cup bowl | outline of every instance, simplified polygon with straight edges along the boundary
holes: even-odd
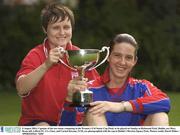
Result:
[[[69,64],[70,66],[75,68],[80,67],[85,67],[85,69],[89,68],[93,66],[98,62],[99,58],[99,50],[97,49],[81,49],[79,50],[72,50],[68,51],[68,57],[69,55],[68,61],[69,59]]]

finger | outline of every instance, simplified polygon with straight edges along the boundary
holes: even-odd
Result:
[[[87,87],[87,82],[80,80],[74,80],[73,79],[72,84],[79,85],[81,85]]]
[[[78,86],[80,87],[79,89],[80,91],[84,91],[88,88],[85,86]]]
[[[55,52],[51,51],[49,54],[50,59],[51,58],[56,57],[58,60],[60,55],[59,52]]]
[[[95,106],[102,103],[102,101],[94,101],[96,102],[91,102],[90,104],[91,106]]]
[[[57,47],[51,50],[52,55],[58,56],[58,58],[62,58],[64,56],[64,52],[62,51]]]
[[[71,87],[74,91],[83,91],[87,89],[87,87],[83,85],[78,85],[72,84]]]
[[[88,78],[83,78],[82,80],[86,82],[88,81]]]
[[[58,53],[59,55],[60,51],[57,47],[52,49],[49,51],[52,53]]]
[[[101,115],[102,114],[99,110],[97,111],[89,112],[93,115]]]
[[[50,59],[50,61],[54,62],[52,63],[57,63],[59,61],[59,57],[57,56],[52,56]]]
[[[102,109],[103,110],[100,110],[92,112],[93,115],[99,115],[100,116],[106,112],[106,111]]]
[[[86,86],[87,88],[87,82],[83,81],[77,81],[78,86],[79,85]]]
[[[104,113],[105,113],[105,111],[104,107],[99,107],[97,110],[97,108],[92,111],[92,110],[90,111],[88,111],[94,115],[98,115],[96,114],[100,115]]]
[[[78,76],[79,77],[74,77],[72,81],[75,83],[79,82],[77,81],[82,81],[80,77]]]
[[[81,76],[78,76],[73,79],[86,82],[88,81],[88,78],[85,78]]]
[[[57,48],[59,52],[64,54],[66,52],[64,48],[62,47],[57,47]]]
[[[85,78],[81,76],[76,76],[78,77],[73,78],[78,81],[82,81],[86,82],[87,78]]]
[[[88,112],[93,112],[101,109],[103,106],[102,104],[97,104],[99,105],[96,105],[88,110],[90,111]]]

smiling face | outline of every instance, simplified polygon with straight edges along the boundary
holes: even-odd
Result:
[[[47,36],[49,42],[50,48],[54,48],[59,46],[64,48],[65,49],[68,42],[70,42],[70,41],[72,37],[72,31],[75,21],[73,12],[67,7],[63,5],[59,2],[53,2],[46,6],[41,12],[41,16],[42,26],[43,30]]]
[[[126,80],[133,67],[134,67],[137,61],[137,59],[135,55],[135,50],[136,50],[134,46],[129,43],[125,42],[120,42],[122,43],[118,43],[114,44],[109,57],[108,60],[110,67],[110,77],[112,81],[112,79],[119,80]]]
[[[55,22],[51,23],[48,24],[47,29],[47,34],[46,32],[49,41],[50,47],[51,48],[59,47],[63,47],[65,49],[68,42],[70,42],[70,41],[72,37],[72,28],[70,20],[67,18],[66,18],[62,21],[61,22],[61,18]]]

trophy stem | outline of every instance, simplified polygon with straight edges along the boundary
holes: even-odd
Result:
[[[79,74],[80,79],[83,80],[85,75],[85,68],[83,67],[78,67],[77,70]]]

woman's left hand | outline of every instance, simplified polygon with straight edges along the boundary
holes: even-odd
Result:
[[[89,104],[93,107],[89,109],[89,112],[95,115],[95,114],[99,114],[100,115],[108,111],[110,112],[114,112],[116,113],[124,111],[124,106],[122,102],[116,102],[102,101],[96,101]]]

